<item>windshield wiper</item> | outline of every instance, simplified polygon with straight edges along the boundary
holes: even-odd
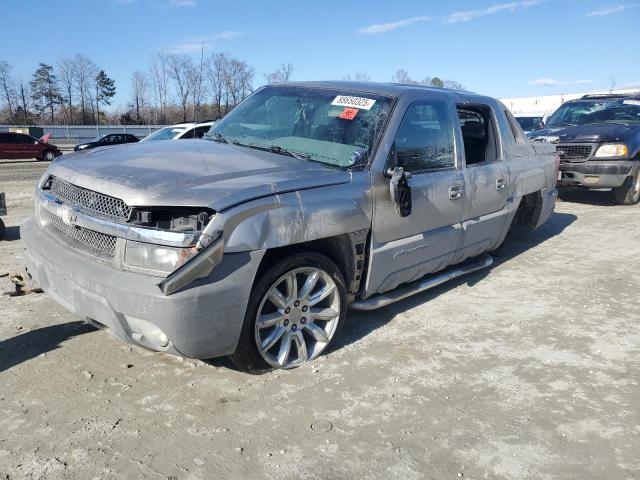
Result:
[[[309,160],[311,159],[310,155],[299,152],[292,151],[285,148],[279,145],[274,144],[270,145],[250,144],[246,144],[238,142],[231,142],[234,144],[239,146],[243,146],[259,150],[288,156],[299,159],[305,160]]]
[[[232,142],[231,142],[223,135],[217,132],[212,132],[211,134],[207,134],[207,138],[208,137],[213,141],[220,143],[234,143]]]

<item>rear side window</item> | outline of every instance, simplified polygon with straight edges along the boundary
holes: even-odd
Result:
[[[489,106],[469,106],[466,105],[457,107],[464,146],[466,165],[469,166],[480,163],[496,161],[499,159],[496,126]]]
[[[420,172],[455,168],[453,126],[449,106],[443,101],[420,101],[411,105],[406,112],[394,142],[394,149],[397,160],[395,164],[409,172]]]
[[[3,133],[5,134],[0,134],[0,143],[11,144],[17,144],[18,142],[17,135],[13,133]]]
[[[507,119],[511,132],[516,143],[521,144],[527,144],[528,142],[527,138],[522,129],[520,125],[513,115],[512,115],[510,111],[505,109],[504,113]]]

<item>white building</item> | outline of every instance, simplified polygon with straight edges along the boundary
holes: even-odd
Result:
[[[598,94],[609,93],[609,91],[594,91],[596,92],[574,93],[570,94],[550,95],[531,97],[525,97],[503,98],[500,99],[511,111],[515,116],[523,116],[527,115],[534,116],[542,116],[553,113],[559,106],[566,101],[579,98],[588,94]],[[640,93],[640,89],[631,89],[629,90],[613,90],[613,93]]]

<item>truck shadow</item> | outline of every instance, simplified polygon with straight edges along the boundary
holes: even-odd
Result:
[[[554,213],[550,220],[537,230],[522,240],[508,239],[500,249],[491,253],[494,258],[494,264],[488,268],[451,281],[432,289],[413,296],[375,311],[366,312],[348,311],[347,320],[340,336],[329,350],[334,351],[357,341],[379,328],[387,324],[399,314],[423,304],[465,283],[472,286],[481,281],[490,274],[492,269],[516,257],[526,251],[560,234],[577,219],[576,215],[564,213]]]
[[[612,191],[591,190],[575,188],[563,188],[559,190],[559,199],[568,203],[575,203],[598,206],[617,206]]]
[[[10,338],[0,341],[0,373],[10,368],[32,359],[44,353],[49,352],[61,347],[61,343],[72,338],[95,331],[94,327],[82,321],[71,322],[44,327],[32,330]]]

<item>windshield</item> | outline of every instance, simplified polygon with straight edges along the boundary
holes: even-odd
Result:
[[[147,136],[140,141],[144,142],[148,141],[165,140],[169,140],[173,139],[177,135],[182,133],[186,130],[183,128],[165,127]]]
[[[597,123],[605,123],[640,124],[640,100],[635,99],[613,98],[605,98],[603,99],[589,99],[563,104],[550,118],[546,126],[552,127],[582,125]]]
[[[311,88],[288,86],[284,87],[265,87],[248,98],[210,129],[207,138],[216,141],[222,141],[296,157],[309,161],[315,161],[343,168],[364,163],[372,152],[387,117],[391,102],[389,98],[377,95]]]

